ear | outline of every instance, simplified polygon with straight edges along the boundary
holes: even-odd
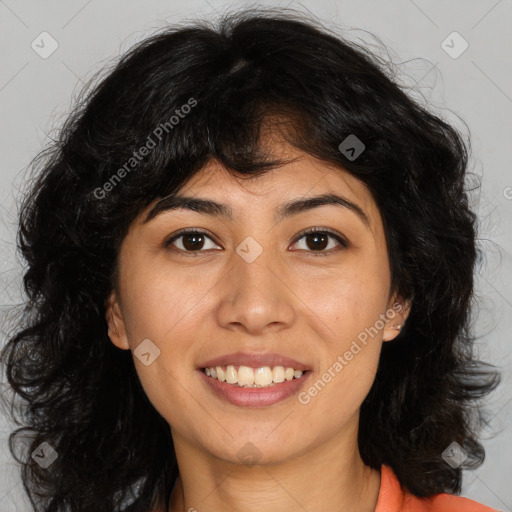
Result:
[[[112,291],[105,305],[105,316],[108,327],[108,335],[112,343],[119,348],[127,351],[130,347],[127,339],[125,325],[116,292]]]
[[[404,301],[401,297],[394,296],[388,305],[388,308],[386,312],[386,319],[383,337],[384,342],[393,340],[399,335],[405,324],[410,312],[412,304],[411,300]]]

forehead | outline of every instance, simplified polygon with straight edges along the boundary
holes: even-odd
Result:
[[[289,195],[295,196],[324,192],[329,189],[366,202],[371,200],[371,194],[365,185],[347,171],[341,168],[337,168],[333,165],[319,160],[303,152],[298,150],[288,152],[286,159],[293,158],[292,161],[270,170],[259,176],[240,175],[232,171],[228,171],[218,160],[212,159],[196,174],[189,181],[182,191],[207,191],[213,193],[250,194],[255,201],[260,197],[265,200],[282,197],[284,191]]]

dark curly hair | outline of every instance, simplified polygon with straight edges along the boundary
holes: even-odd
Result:
[[[22,282],[28,299],[1,355],[9,385],[22,400],[14,421],[20,426],[9,436],[9,448],[22,467],[23,484],[36,511],[145,512],[168,499],[178,473],[169,425],[149,401],[139,381],[130,351],[121,351],[108,340],[104,301],[117,286],[117,256],[122,241],[135,217],[156,199],[174,194],[213,157],[228,169],[242,176],[260,175],[284,162],[270,159],[259,142],[265,122],[280,118],[279,128],[288,143],[326,162],[344,168],[368,187],[382,215],[388,248],[393,290],[413,303],[407,323],[393,343],[384,343],[375,381],[360,410],[359,450],[365,464],[375,469],[389,464],[404,487],[417,496],[427,497],[440,492],[460,493],[462,469],[479,466],[485,457],[478,433],[487,420],[480,401],[499,384],[499,372],[475,358],[472,326],[475,268],[481,255],[477,245],[477,217],[470,209],[466,182],[470,144],[457,130],[403,91],[386,61],[357,42],[346,40],[314,19],[290,9],[250,9],[222,15],[217,23],[197,21],[156,32],[131,49],[102,76],[90,82],[53,142],[33,160],[31,167],[36,173],[21,204],[17,243],[27,265]],[[470,454],[462,467],[452,468],[440,455],[454,440]],[[49,469],[42,469],[29,454],[45,441],[59,454]],[[338,147],[352,133],[366,145],[360,157],[351,160]],[[24,433],[30,449],[23,457],[17,454],[14,441]]]

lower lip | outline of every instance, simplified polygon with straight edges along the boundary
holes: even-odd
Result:
[[[237,406],[252,407],[263,407],[272,405],[282,401],[297,393],[308,378],[311,372],[309,371],[304,372],[300,378],[282,382],[266,388],[246,388],[220,381],[206,375],[203,371],[199,370],[201,377],[211,390],[220,397]]]

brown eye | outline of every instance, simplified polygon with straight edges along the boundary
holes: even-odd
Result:
[[[183,230],[178,233],[165,242],[164,245],[166,248],[173,245],[173,250],[192,253],[195,252],[201,252],[205,248],[205,244],[207,240],[213,241],[205,232],[194,230]],[[210,247],[206,247],[206,249],[210,249]],[[173,243],[178,242],[177,245]]]
[[[310,234],[305,236],[306,240],[306,245],[312,250],[324,250],[327,246],[330,238],[327,234],[323,233],[316,233]],[[311,241],[311,244],[307,243]]]
[[[303,233],[298,239],[296,243],[303,239],[306,241],[304,249],[305,250],[313,252],[322,253],[330,252],[330,249],[336,248],[336,244],[329,246],[329,239],[334,240],[339,244],[337,245],[345,248],[348,246],[347,242],[339,235],[327,230],[310,230]]]
[[[192,251],[201,249],[204,244],[205,235],[199,233],[197,234],[187,234],[179,237],[183,239],[182,244],[184,248],[188,251]]]

